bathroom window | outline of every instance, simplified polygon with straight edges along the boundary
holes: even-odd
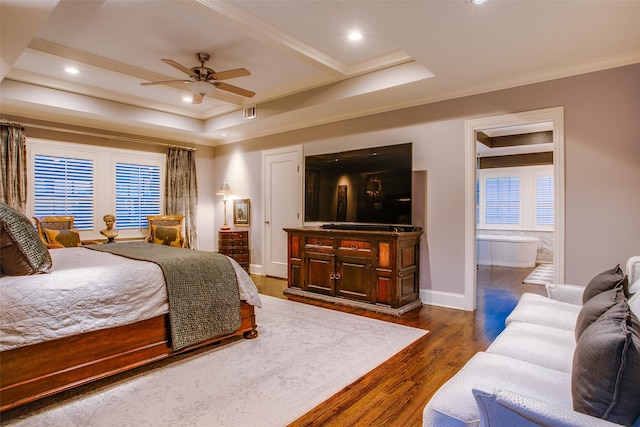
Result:
[[[476,218],[478,228],[487,229],[530,230],[553,231],[554,212],[553,185],[553,165],[544,166],[535,166],[483,169],[477,170],[476,197]]]

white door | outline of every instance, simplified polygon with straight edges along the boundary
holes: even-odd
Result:
[[[287,278],[287,234],[282,228],[298,227],[302,226],[302,175],[301,171],[302,157],[302,146],[295,146],[282,149],[264,151],[263,156],[263,188],[265,212],[264,233],[264,241],[265,247],[263,251],[265,258],[263,263],[266,275],[281,278]]]

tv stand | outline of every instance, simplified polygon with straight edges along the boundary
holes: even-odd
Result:
[[[320,228],[288,228],[284,230],[288,233],[288,286],[284,293],[363,308],[397,316],[422,306],[419,296],[419,249],[422,230],[418,227],[412,227],[411,231],[341,228],[318,227]],[[332,224],[340,227],[354,224]]]

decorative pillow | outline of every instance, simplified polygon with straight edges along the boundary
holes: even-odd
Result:
[[[576,321],[575,332],[576,341],[578,341],[585,329],[616,304],[624,301],[625,297],[624,290],[620,287],[611,289],[602,292],[589,299],[581,308]]]
[[[627,279],[619,264],[614,268],[603,272],[595,276],[588,284],[583,294],[583,304],[585,303],[594,296],[604,291],[621,286],[625,288],[625,292],[628,292],[628,287]]]
[[[52,264],[49,252],[38,236],[34,226],[29,219],[4,203],[0,203],[0,270],[2,274],[13,275],[26,275],[50,271]]]
[[[82,246],[78,230],[72,229],[56,230],[48,229],[44,229],[49,243],[55,243],[60,244],[65,247],[77,247]]]
[[[631,311],[636,317],[640,316],[640,293],[636,293],[635,295],[631,296],[628,300],[628,304]]]
[[[630,312],[626,301],[621,301],[611,308],[585,330],[578,341],[574,354],[572,374],[572,394],[574,410],[620,424],[631,426],[640,415],[640,323],[637,317]]]
[[[181,233],[182,229],[181,225],[169,226],[164,226],[152,225],[152,231],[153,243],[158,244],[167,245],[177,247],[181,247]]]

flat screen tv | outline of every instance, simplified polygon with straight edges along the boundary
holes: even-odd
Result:
[[[412,189],[412,143],[402,144],[307,156],[305,158],[305,221],[335,224],[388,224],[409,225],[412,221],[412,205],[411,201]]]

